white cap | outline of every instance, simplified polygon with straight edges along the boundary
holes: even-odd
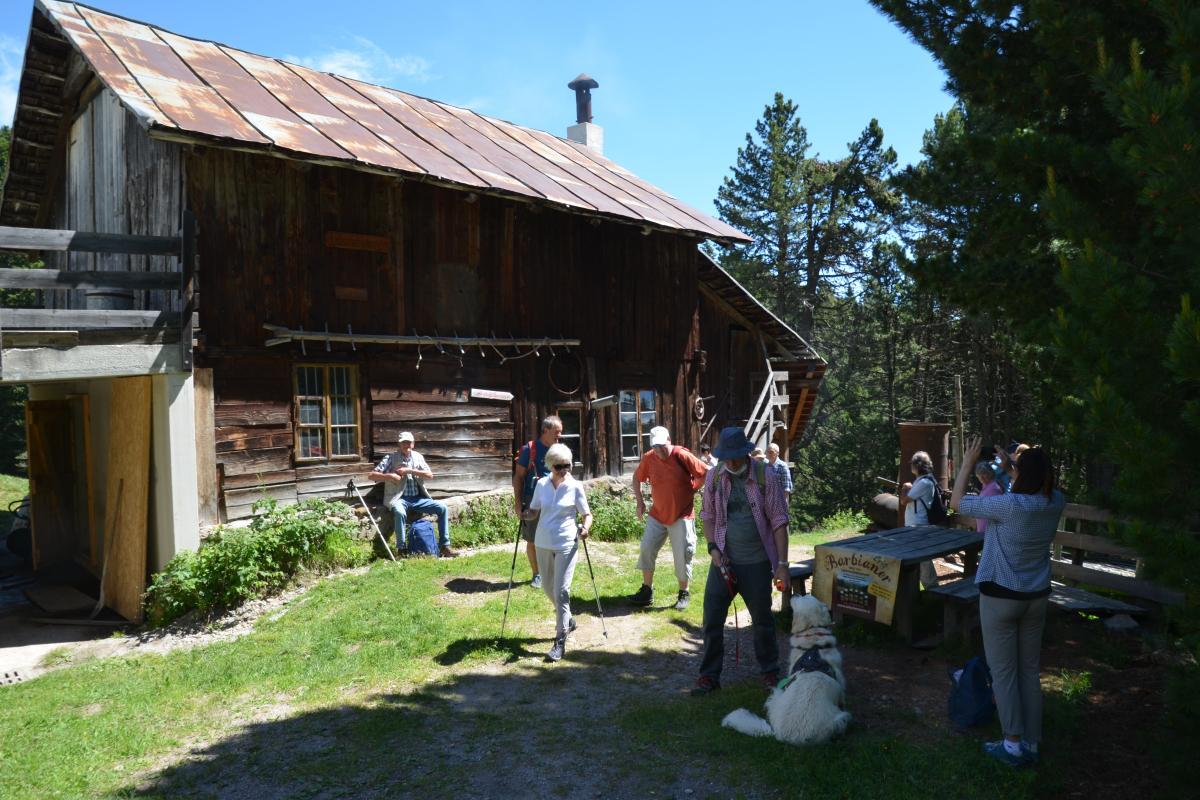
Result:
[[[651,428],[649,432],[650,438],[650,447],[663,445],[667,445],[670,441],[668,429],[661,426],[656,426]]]
[[[404,431],[399,434],[398,438],[398,442],[402,443],[406,441],[412,443],[416,443],[412,432]]]

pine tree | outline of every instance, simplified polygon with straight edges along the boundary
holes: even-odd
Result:
[[[1200,229],[1194,223],[1200,167],[1200,100],[1191,74],[1200,43],[1198,4],[1181,0],[1067,0],[1018,3],[977,0],[872,0],[941,62],[959,102],[960,129],[937,140],[923,165],[902,177],[909,196],[939,217],[961,221],[961,233],[950,247],[929,242],[914,263],[914,274],[978,312],[1001,310],[1025,341],[1052,354],[1057,418],[1067,426],[1071,447],[1092,462],[1113,465],[1115,480],[1092,471],[1094,498],[1115,509],[1123,520],[1116,528],[1146,556],[1149,573],[1195,594],[1199,589],[1193,572],[1200,555],[1196,537],[1185,532],[1200,526],[1200,516],[1186,500],[1200,475],[1196,455],[1200,440],[1200,324],[1191,302],[1200,296]]]
[[[728,251],[722,258],[723,265],[807,340],[813,336],[814,311],[828,290],[844,289],[862,275],[874,244],[890,224],[890,215],[897,203],[888,181],[897,159],[893,150],[883,146],[883,131],[873,119],[843,158],[831,162],[808,154],[810,146],[795,104],[778,92],[738,152],[737,161],[719,189],[716,204],[722,219],[750,235],[754,242]]]

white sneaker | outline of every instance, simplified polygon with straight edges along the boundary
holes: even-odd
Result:
[[[531,588],[538,589],[542,588],[542,582],[541,578],[540,573],[533,576],[531,583]]]

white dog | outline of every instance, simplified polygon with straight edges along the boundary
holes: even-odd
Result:
[[[830,629],[832,622],[828,608],[812,595],[791,597],[793,618],[788,676],[780,688],[773,688],[765,704],[767,720],[744,709],[735,710],[724,718],[722,725],[752,736],[772,736],[781,741],[797,745],[821,743],[845,731],[850,721],[850,714],[844,710],[845,686],[841,655]]]

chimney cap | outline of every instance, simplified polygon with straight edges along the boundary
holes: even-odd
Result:
[[[568,84],[568,88],[576,91],[599,88],[598,82],[585,73],[582,73]]]

